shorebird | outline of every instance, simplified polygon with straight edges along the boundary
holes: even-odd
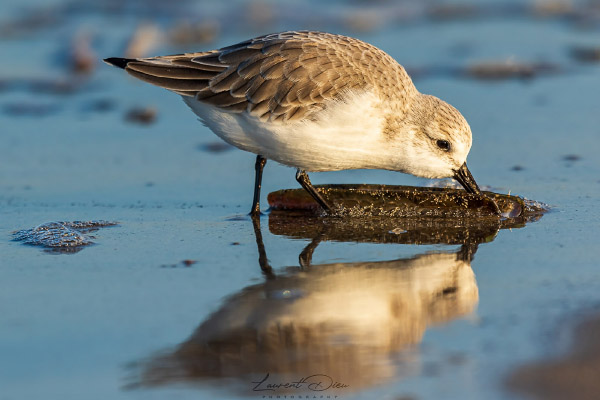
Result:
[[[104,62],[121,68],[138,79],[172,91],[182,96],[185,102],[216,135],[235,147],[256,154],[254,195],[250,215],[260,214],[260,194],[263,169],[268,159],[297,168],[296,179],[327,212],[333,208],[312,185],[306,171],[333,171],[349,169],[380,169],[397,171],[427,178],[453,177],[470,193],[481,193],[465,162],[472,143],[471,129],[463,116],[451,105],[433,96],[420,93],[403,67],[384,51],[357,39],[329,33],[306,31],[289,31],[261,36],[216,50],[146,58],[106,58]]]

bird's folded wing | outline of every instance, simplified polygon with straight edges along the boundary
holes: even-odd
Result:
[[[302,119],[323,108],[326,100],[340,98],[344,92],[378,84],[372,80],[377,78],[377,66],[382,57],[388,62],[395,62],[379,49],[358,40],[336,35],[312,32],[285,32],[259,37],[217,50],[206,52],[140,59],[106,59],[110,63],[123,68],[132,75],[144,81],[170,90],[185,96],[193,96],[199,101],[233,112],[246,112],[264,121],[285,121]]]

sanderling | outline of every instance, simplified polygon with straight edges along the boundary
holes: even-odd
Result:
[[[213,132],[227,142],[241,149],[256,154],[254,195],[251,214],[258,215],[262,174],[267,158],[297,169],[296,179],[326,211],[332,208],[312,185],[306,171],[332,171],[348,169],[386,169],[431,178],[453,177],[470,193],[481,193],[466,164],[466,158],[473,142],[470,127],[460,112],[447,103],[433,96],[419,93],[403,67],[384,51],[357,39],[328,33],[305,31],[290,31],[262,36],[216,50],[139,59],[107,58],[105,62],[124,69],[134,77],[180,94],[188,105]]]

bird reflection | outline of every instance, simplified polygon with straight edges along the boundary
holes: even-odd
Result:
[[[416,372],[418,365],[417,353],[409,350],[422,341],[426,328],[472,314],[478,302],[478,288],[470,264],[477,247],[477,241],[462,244],[460,250],[420,254],[413,257],[386,261],[336,263],[315,265],[311,263],[312,253],[327,234],[327,229],[317,233],[300,256],[300,266],[274,271],[269,264],[262,238],[259,218],[254,218],[254,224],[259,254],[259,263],[265,276],[264,282],[250,286],[229,297],[220,308],[202,322],[192,335],[174,350],[155,356],[143,363],[139,373],[139,386],[150,386],[184,382],[196,382],[216,379],[218,383],[228,382],[230,388],[237,382],[242,393],[253,394],[253,390],[271,383],[294,382],[311,375],[322,374],[341,385],[345,391],[357,390]],[[284,389],[278,388],[273,394],[282,393]],[[299,389],[288,387],[287,392]]]

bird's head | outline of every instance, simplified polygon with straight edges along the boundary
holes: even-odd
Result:
[[[466,166],[466,159],[472,144],[472,137],[471,130],[467,122],[460,112],[447,103],[433,96],[418,94],[411,104],[410,110],[402,123],[402,129],[410,140],[405,145],[411,147],[404,152],[404,158],[409,161],[402,166],[403,171],[417,176],[429,178],[442,178],[451,177],[455,179],[470,193],[480,193],[480,189]]]

